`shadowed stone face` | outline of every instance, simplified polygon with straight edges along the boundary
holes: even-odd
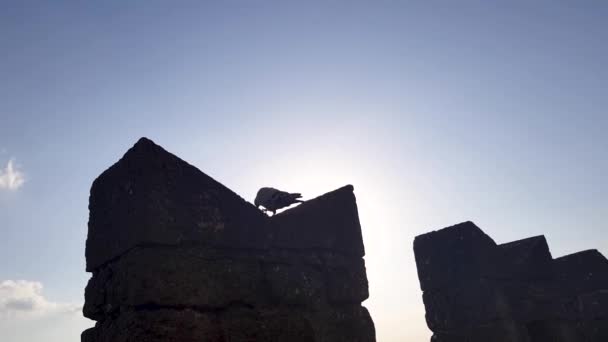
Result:
[[[552,266],[553,260],[544,236],[538,236],[499,245],[499,254],[501,254],[501,259],[504,263],[502,266],[502,273],[522,279],[537,280],[547,279],[551,278],[553,273]]]
[[[481,274],[489,274],[495,271],[492,262],[496,248],[496,243],[472,222],[466,222],[416,237],[414,241],[414,250],[421,287],[423,291],[451,286],[465,279],[476,279]]]
[[[87,270],[92,271],[136,246],[147,245],[178,245],[191,243],[236,248],[265,248],[267,217],[254,207],[227,188],[192,166],[169,153],[149,140],[143,138],[125,154],[125,156],[96,179],[91,190],[89,228],[86,250]]]
[[[328,193],[313,200],[307,201],[294,208],[278,214],[270,220],[271,231],[274,236],[271,241],[272,247],[285,248],[299,248],[308,249],[315,248],[335,251],[359,257],[364,257],[364,249],[355,197],[353,193],[353,187],[349,185]]]
[[[595,342],[608,341],[608,261],[597,251],[591,250],[553,259],[544,236],[533,237],[496,246],[493,241],[471,222],[467,222],[416,237],[413,244],[426,312],[427,325],[434,333],[431,341],[462,342],[506,341],[513,342]]]
[[[364,250],[353,187],[345,186],[270,218],[218,182],[143,137],[125,156],[96,179],[91,189],[89,229],[86,248],[87,270],[93,273],[85,292],[84,315],[97,321],[96,327],[83,332],[82,340],[86,342],[146,341],[216,341],[365,342],[375,341],[374,325],[368,312],[360,303],[368,297],[368,285],[363,257]]]
[[[596,250],[588,250],[557,258],[554,262],[556,275],[562,283],[564,283],[571,291],[580,292],[589,292],[607,289],[608,279],[608,260],[600,253]]]

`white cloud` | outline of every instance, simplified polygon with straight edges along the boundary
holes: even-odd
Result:
[[[80,312],[81,306],[76,304],[51,302],[42,295],[43,286],[40,282],[21,280],[5,280],[0,283],[0,318],[6,318],[10,317],[23,318],[38,317],[51,314]]]
[[[0,190],[16,190],[22,186],[25,180],[24,175],[18,168],[14,163],[13,159],[9,160],[7,165],[5,169],[0,168]]]

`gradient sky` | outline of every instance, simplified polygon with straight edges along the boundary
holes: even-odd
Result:
[[[608,255],[608,66],[608,1],[216,1],[2,1],[0,5],[0,340],[10,342],[78,342],[80,332],[93,323],[78,316],[86,280],[84,253],[88,214],[88,193],[93,179],[113,163],[141,136],[149,137],[251,201],[259,187],[269,185],[313,197],[348,183],[354,184],[362,223],[371,296],[365,303],[376,323],[378,342],[426,341],[429,337],[412,250],[415,235],[471,219],[499,243],[545,233],[554,257],[593,247]]]

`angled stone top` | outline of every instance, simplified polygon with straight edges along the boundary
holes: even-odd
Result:
[[[542,341],[577,342],[581,341],[598,342],[608,341],[608,260],[596,250],[588,250],[553,259],[546,240],[544,236],[535,236],[507,243],[497,245],[472,222],[465,222],[460,224],[418,236],[414,241],[414,251],[426,314],[427,325],[434,333],[431,341],[468,341],[472,342],[505,341],[521,342]]]
[[[510,277],[514,276],[520,279],[550,279],[553,273],[552,266],[553,259],[546,240],[544,236],[540,235],[502,244],[498,246],[502,260],[503,273],[509,275]]]
[[[191,165],[165,150],[147,138],[141,138],[120,160],[105,171],[93,182],[89,202],[90,213],[86,249],[87,271],[91,272],[137,246],[172,245],[193,245],[215,248],[229,248],[261,250],[270,248],[305,249],[324,249],[360,257],[364,255],[363,244],[355,197],[352,186],[346,186],[306,202],[294,208],[270,218],[231,190]]]
[[[496,243],[478,227],[472,222],[468,221],[436,231],[417,236],[414,241],[414,250],[420,284],[423,291],[444,287],[464,279],[476,278],[481,274],[486,274],[494,272],[493,257],[496,253]]]
[[[273,237],[271,246],[281,248],[313,248],[329,250],[360,256],[364,256],[364,248],[353,185],[348,185],[303,203],[296,207],[281,213],[270,219],[270,226]]]
[[[608,289],[608,259],[594,248],[560,257],[554,260],[555,270],[557,278],[570,290],[578,292],[589,292],[601,289]]]

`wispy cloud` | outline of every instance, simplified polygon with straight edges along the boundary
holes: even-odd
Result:
[[[14,317],[19,318],[25,318],[38,317],[51,314],[80,312],[81,305],[66,303],[59,303],[50,301],[42,295],[43,286],[40,282],[21,280],[5,280],[0,283],[0,318]]]
[[[25,180],[24,175],[15,164],[13,159],[10,159],[6,167],[4,168],[0,168],[0,190],[16,190],[22,186]]]

